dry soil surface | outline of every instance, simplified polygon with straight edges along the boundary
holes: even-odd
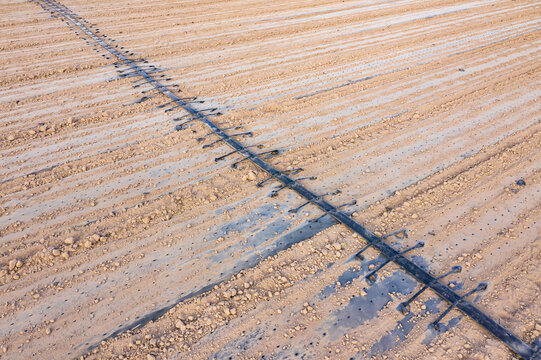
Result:
[[[207,133],[201,124],[175,132],[172,114],[156,108],[167,101],[161,96],[139,103],[142,88],[132,89],[132,79],[120,79],[111,59],[105,58],[64,23],[41,9],[37,2],[5,0],[0,5],[0,238],[0,359],[130,358],[135,359],[324,359],[512,359],[513,354],[470,319],[453,310],[445,319],[441,335],[428,326],[447,305],[428,290],[413,304],[411,314],[404,316],[395,308],[420,286],[395,265],[386,266],[374,285],[367,284],[363,276],[384,259],[370,248],[363,262],[351,258],[366,242],[328,219],[313,224],[307,221],[322,214],[310,205],[295,215],[287,211],[303,203],[295,194],[283,190],[275,199],[268,196],[276,184],[260,188],[254,185],[266,176],[246,161],[235,170],[229,166],[235,157],[217,163],[213,159],[230,151],[223,145],[204,150],[197,138]],[[395,0],[272,0],[196,0],[186,1],[66,0],[62,3],[89,21],[114,43],[164,70],[186,97],[198,96],[198,109],[216,107],[223,115],[214,119],[225,127],[241,126],[255,135],[241,141],[283,151],[270,161],[282,170],[304,167],[303,176],[317,176],[317,180],[302,182],[319,195],[339,188],[343,193],[327,198],[336,206],[357,199],[357,205],[344,208],[362,224],[380,236],[407,227],[409,238],[387,240],[401,250],[421,240],[427,245],[410,256],[436,275],[462,264],[463,272],[445,279],[461,294],[487,280],[489,289],[469,300],[531,345],[541,334],[541,4],[534,0]]]

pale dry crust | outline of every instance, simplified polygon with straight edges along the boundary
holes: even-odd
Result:
[[[380,224],[380,229],[394,229],[406,223],[413,238],[424,226],[438,233],[438,248],[449,247],[445,257],[435,256],[430,268],[441,271],[453,265],[462,265],[469,278],[466,282],[470,287],[487,276],[493,285],[484,296],[479,306],[498,318],[514,332],[526,335],[530,342],[536,337],[535,328],[539,310],[535,300],[539,296],[538,279],[539,241],[538,235],[539,199],[526,208],[509,213],[504,209],[515,208],[540,188],[541,176],[538,169],[525,180],[534,191],[520,190],[517,194],[509,190],[514,184],[503,188],[498,186],[506,176],[512,179],[515,172],[531,166],[535,159],[520,160],[541,138],[539,131],[512,145],[504,144],[487,149],[458,174],[448,169],[362,212],[374,222],[382,218],[380,211],[386,207],[394,208]],[[169,356],[179,351],[191,351],[180,357],[206,358],[229,342],[248,333],[266,322],[279,328],[278,333],[288,337],[277,336],[262,341],[254,349],[236,354],[243,358],[255,358],[263,354],[272,355],[274,344],[295,344],[298,340],[318,336],[319,327],[326,314],[319,306],[343,306],[351,296],[365,293],[366,283],[358,281],[341,289],[332,305],[313,303],[314,295],[340,275],[347,267],[326,269],[331,262],[344,262],[363,241],[333,227],[304,243],[299,244],[228,281],[203,296],[180,304],[166,316],[142,330],[131,332],[97,350],[98,357],[122,354],[135,358],[143,358],[148,354]],[[418,342],[429,319],[420,316],[414,331],[400,347],[390,352],[402,354],[399,358],[415,358],[425,353],[426,358],[474,358],[513,358],[499,342],[493,340],[471,321],[463,320],[458,327],[442,335],[428,347]],[[366,349],[383,334],[382,329],[401,318],[391,303],[379,316],[368,332],[356,329],[343,338],[319,350],[322,357],[330,348],[333,357],[346,358]],[[485,229],[486,238],[480,243],[469,241],[456,247],[455,241],[470,229],[489,224],[495,208],[503,206],[497,214],[505,214],[505,222]],[[411,214],[417,214],[423,220],[412,224]],[[413,308],[419,312],[422,300]],[[323,268],[324,274],[313,275]],[[204,337],[215,331],[217,336]],[[519,291],[514,291],[520,284],[524,287]],[[434,295],[429,294],[420,300],[428,299]],[[463,196],[470,191],[476,195]],[[479,205],[471,208],[471,201]],[[432,240],[427,246],[435,247]]]
[[[535,300],[539,294],[535,264],[539,262],[538,213],[539,115],[539,34],[535,20],[540,7],[534,1],[493,1],[469,8],[467,1],[407,2],[395,7],[369,8],[364,3],[298,2],[289,4],[193,2],[189,3],[103,2],[99,4],[71,1],[67,4],[123,45],[165,68],[187,96],[198,95],[228,111],[220,120],[256,131],[256,138],[245,141],[290,149],[278,158],[280,168],[304,167],[306,174],[320,177],[308,187],[322,193],[337,187],[344,191],[333,203],[359,199],[358,220],[382,234],[408,225],[412,236],[408,243],[424,238],[428,245],[422,254],[436,273],[460,261],[467,268],[468,286],[490,278],[492,283],[481,306],[530,343],[541,314]],[[165,100],[158,98],[138,104],[128,79],[107,82],[117,76],[113,68],[56,19],[48,19],[33,3],[6,4],[10,21],[2,23],[2,31],[10,37],[2,41],[3,129],[0,141],[2,167],[1,214],[3,302],[1,312],[7,330],[20,314],[40,318],[2,338],[9,358],[48,354],[61,356],[90,335],[109,331],[125,319],[153,311],[156,294],[214,276],[210,260],[195,262],[174,280],[165,277],[172,261],[145,260],[173,254],[221,253],[247,236],[243,232],[203,244],[210,232],[268,204],[268,190],[257,190],[250,169],[260,181],[264,176],[245,164],[238,173],[212,160],[224,150],[202,151],[195,138],[206,132],[198,125],[193,132],[174,132],[166,117],[152,109]],[[275,345],[296,344],[317,335],[326,314],[341,308],[349,296],[359,294],[366,285],[360,281],[342,289],[329,300],[317,302],[312,298],[348,268],[339,261],[350,257],[362,243],[337,226],[270,259],[221,288],[185,303],[131,337],[122,337],[98,349],[98,358],[121,352],[136,357],[182,352],[178,356],[202,357],[229,346],[228,341],[263,326],[279,329],[238,356],[257,357],[259,353],[283,355]],[[422,334],[429,319],[421,319],[407,340],[389,352],[411,358],[510,356],[502,347],[467,320],[432,344],[432,352],[414,338]],[[345,334],[349,337],[317,346],[316,355],[342,359],[369,348],[400,320],[394,302],[379,313],[378,318]],[[229,287],[260,294],[244,300],[245,294],[225,300],[222,292]],[[284,194],[272,202],[278,207],[276,218],[284,218],[284,204],[299,204]],[[73,309],[59,316],[45,307],[67,300]],[[384,75],[331,90],[333,86],[374,74]],[[185,333],[174,327],[179,313],[187,323]],[[523,177],[528,185],[515,194],[517,178]],[[130,304],[138,304],[138,314],[122,314]],[[402,14],[418,14],[410,21],[394,22]],[[201,310],[207,300],[214,300],[216,309]],[[295,216],[291,228],[310,217]],[[202,10],[187,16],[185,6]],[[300,99],[294,98],[320,90],[325,92]],[[478,117],[477,126],[460,127]],[[228,204],[250,200],[231,210]],[[204,215],[225,210],[222,216],[213,217]],[[302,315],[305,301],[313,309]],[[294,311],[294,327],[287,316]],[[127,348],[130,340],[143,342]],[[229,261],[243,258],[240,251]],[[385,191],[401,191],[390,197]],[[331,262],[338,263],[319,274]]]

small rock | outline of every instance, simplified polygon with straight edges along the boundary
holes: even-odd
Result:
[[[342,245],[339,243],[333,243],[332,245],[336,250],[340,250],[342,249]]]
[[[50,335],[52,331],[52,329],[50,328],[46,328],[45,330],[45,334],[48,335]]]
[[[74,243],[74,239],[73,237],[69,237],[65,239],[64,242],[67,245],[72,245]]]
[[[13,135],[9,135],[7,138],[8,141],[12,141],[15,140],[15,136]]]
[[[57,249],[53,249],[52,253],[54,257],[55,256],[56,257],[61,255],[61,252]]]
[[[150,354],[147,355],[147,360],[155,360],[156,359],[155,356],[154,356]]]
[[[253,171],[249,171],[247,175],[247,179],[250,181],[255,181],[257,179],[256,175]]]
[[[418,219],[419,215],[418,217],[418,214],[415,214],[411,215],[411,218],[414,219]]]
[[[15,260],[10,260],[8,266],[8,267],[10,271],[14,270],[16,266],[17,260],[13,259]]]
[[[522,179],[520,179],[516,181],[516,184],[520,186],[525,186],[526,184],[524,180]]]
[[[539,323],[535,325],[535,329],[539,331],[541,331],[541,323],[540,325]]]
[[[83,245],[84,245],[85,248],[91,248],[92,246],[92,242],[88,240],[86,240]]]
[[[183,331],[186,329],[185,324],[181,321],[183,320],[177,320],[175,324],[175,327],[180,330]]]

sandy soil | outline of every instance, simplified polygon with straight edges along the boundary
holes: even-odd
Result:
[[[350,359],[511,359],[515,356],[476,324],[454,310],[445,319],[444,333],[438,335],[428,326],[447,305],[427,290],[405,317],[395,308],[419,287],[395,265],[387,265],[375,285],[367,285],[363,275],[384,258],[369,249],[363,262],[351,258],[366,243],[333,221],[307,222],[321,214],[309,206],[296,215],[287,211],[303,202],[290,192],[268,197],[274,185],[255,187],[266,176],[247,162],[232,170],[229,161],[213,161],[230,150],[222,146],[204,150],[196,139],[207,132],[199,125],[175,132],[171,114],[155,108],[167,100],[157,97],[140,103],[140,89],[132,89],[131,79],[119,79],[112,60],[101,56],[71,29],[30,1],[5,1],[0,6],[3,16],[0,22],[0,129],[0,359],[124,358],[147,359],[255,358]],[[381,235],[407,227],[410,238],[388,240],[401,249],[422,239],[427,246],[411,256],[436,275],[446,272],[454,265],[463,265],[463,272],[448,279],[462,293],[487,280],[490,287],[476,299],[476,305],[530,345],[541,335],[541,100],[541,5],[534,0],[498,1],[312,1],[111,1],[66,0],[62,3],[97,26],[100,33],[164,70],[185,96],[196,96],[205,101],[199,108],[217,107],[224,115],[215,119],[224,126],[241,126],[255,135],[242,141],[284,151],[271,161],[280,169],[304,168],[303,176],[318,176],[305,185],[320,194],[338,189],[343,193],[328,199],[338,205],[356,199],[357,205],[346,208],[360,223]]]

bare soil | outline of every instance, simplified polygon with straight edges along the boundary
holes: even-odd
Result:
[[[159,96],[140,103],[140,89],[133,89],[131,79],[119,79],[112,59],[105,59],[73,31],[33,2],[8,0],[0,4],[0,239],[0,359],[60,359],[81,357],[95,359],[288,359],[514,359],[512,352],[456,309],[444,319],[444,333],[436,334],[429,325],[447,305],[427,290],[405,318],[396,308],[420,287],[394,264],[386,266],[374,285],[367,284],[363,276],[384,259],[370,248],[363,262],[351,258],[366,243],[343,227],[326,220],[316,226],[307,221],[322,214],[310,206],[295,215],[287,211],[303,203],[295,194],[283,190],[275,199],[268,196],[275,184],[260,188],[254,186],[266,176],[247,161],[234,170],[229,165],[237,158],[215,163],[214,158],[231,151],[223,145],[204,150],[196,139],[207,132],[199,123],[184,131],[174,131],[173,114],[155,108],[167,100]],[[340,189],[342,193],[328,199],[336,206],[357,199],[357,205],[346,208],[362,224],[380,236],[407,227],[410,237],[388,239],[400,249],[424,240],[426,246],[410,256],[435,274],[445,273],[454,265],[462,265],[463,273],[447,278],[461,294],[487,280],[489,287],[472,302],[530,345],[541,335],[541,4],[535,0],[424,1],[412,0],[186,1],[66,0],[61,2],[90,22],[116,43],[164,70],[186,97],[196,96],[205,101],[199,108],[217,107],[224,115],[215,119],[224,126],[241,126],[255,135],[242,141],[284,151],[271,160],[279,169],[305,168],[301,176],[318,176],[305,186],[320,194]],[[139,321],[146,325],[126,331]]]

